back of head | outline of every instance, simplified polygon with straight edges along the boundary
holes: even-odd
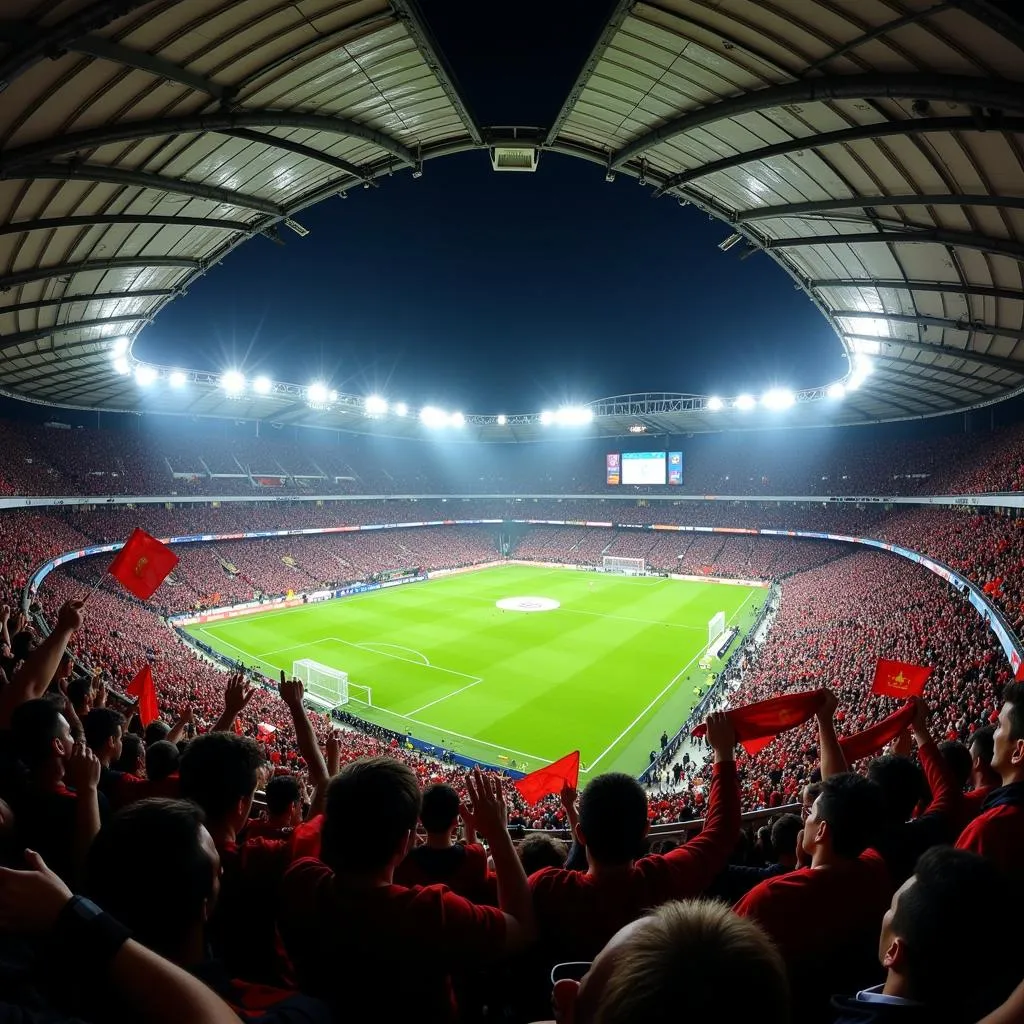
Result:
[[[579,813],[579,826],[585,838],[589,855],[597,862],[609,864],[624,864],[642,855],[645,835],[648,825],[648,807],[646,793],[634,777],[620,773],[609,773],[597,777],[588,784],[581,795]]]
[[[952,740],[945,740],[938,745],[938,749],[956,780],[957,787],[960,791],[965,787],[971,776],[973,760],[970,752],[966,745],[958,741]]]
[[[991,766],[994,748],[994,738],[995,726],[990,724],[977,729],[970,738],[969,747],[972,758],[978,758],[981,767],[988,770]]]
[[[11,720],[11,728],[16,756],[29,770],[34,770],[50,759],[53,754],[53,741],[61,736],[66,724],[53,701],[43,698],[23,702],[14,710]]]
[[[917,805],[926,792],[924,777],[920,769],[908,758],[893,754],[886,754],[870,760],[867,771],[868,779],[877,784],[881,791],[884,804],[883,813],[888,824],[895,824],[909,821]]]
[[[526,837],[518,844],[517,851],[525,872],[528,876],[544,868],[563,868],[568,852],[565,842],[552,836],[536,833]]]
[[[80,716],[84,713],[92,697],[92,681],[88,676],[76,675],[67,682],[67,695],[76,711]]]
[[[187,801],[146,799],[121,810],[102,827],[89,850],[84,887],[86,894],[133,932],[135,938],[153,950],[174,960],[185,938],[204,921],[204,905],[215,898],[220,863],[207,836],[205,850],[202,837],[203,814],[197,806]]]
[[[251,797],[255,790],[261,758],[259,747],[253,739],[230,732],[215,732],[200,736],[190,743],[181,757],[179,768],[181,795],[199,805],[210,820],[215,822],[223,819],[237,808],[240,801]]]
[[[124,728],[126,724],[125,718],[121,713],[106,707],[99,707],[91,710],[82,722],[86,743],[93,752],[98,754],[102,751],[109,741],[115,739]]]
[[[146,773],[149,781],[154,782],[161,782],[178,771],[179,767],[180,756],[176,745],[172,741],[162,740],[154,743],[147,748],[145,754]]]
[[[420,820],[425,830],[430,834],[448,833],[454,826],[459,813],[460,801],[457,793],[453,788],[445,784],[436,784],[427,788],[422,795],[420,814]]]
[[[795,857],[798,838],[802,829],[803,824],[799,816],[794,814],[782,814],[771,826],[771,844],[777,861],[783,858]]]
[[[611,941],[608,952],[613,961],[596,998],[596,1012],[591,1019],[600,1024],[632,1024],[684,1017],[691,1020],[756,1021],[760,1024],[786,1024],[790,1019],[790,1001],[785,966],[776,947],[753,921],[735,916],[728,907],[710,900],[667,903]]]
[[[265,790],[267,810],[270,815],[278,816],[288,812],[294,804],[302,799],[302,791],[296,778],[289,775],[277,775],[267,783]]]
[[[122,740],[122,748],[121,755],[118,760],[113,766],[115,770],[137,775],[145,765],[145,752],[142,737],[134,733],[124,733]]]
[[[856,773],[848,772],[832,776],[822,783],[822,790],[815,804],[817,819],[828,823],[833,852],[844,858],[857,858],[874,840],[885,821],[883,797],[877,784]]]
[[[147,748],[154,743],[166,739],[170,733],[170,726],[166,723],[158,719],[151,722],[145,727],[144,734],[144,741]]]
[[[407,835],[415,831],[420,811],[420,793],[414,773],[407,765],[387,757],[374,757],[349,762],[329,783],[322,831],[321,859],[337,872],[363,873],[381,870],[405,852],[400,847]]]

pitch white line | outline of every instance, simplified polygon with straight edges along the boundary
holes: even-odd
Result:
[[[431,701],[424,705],[410,712],[410,716],[418,714],[427,709],[469,689],[474,687],[485,680],[478,678],[472,682],[443,696]]]
[[[385,654],[376,649],[382,647],[405,651],[411,654],[415,654],[422,660],[422,664],[428,667],[433,667],[427,657],[417,650],[400,645],[381,642],[360,642],[355,645],[374,653]]]

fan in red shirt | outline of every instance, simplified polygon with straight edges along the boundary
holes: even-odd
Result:
[[[992,791],[1001,785],[1001,779],[992,766],[995,726],[990,724],[976,730],[970,739],[969,752],[971,759],[970,790],[964,794],[962,805],[964,826],[975,819],[982,811],[984,802]]]
[[[443,884],[456,893],[475,902],[494,904],[496,900],[495,877],[488,870],[487,852],[475,840],[475,833],[465,845],[455,842],[460,810],[460,801],[455,789],[445,784],[437,784],[427,788],[422,795],[420,821],[427,834],[425,843],[412,849],[395,871],[395,883],[404,886]]]
[[[331,1002],[340,1021],[351,1015],[351,990],[339,982],[338,970],[358,980],[362,991],[372,994],[373,1017],[383,1020],[453,1021],[457,1013],[450,976],[498,959],[503,953],[523,947],[533,935],[533,912],[526,878],[507,830],[507,810],[498,778],[475,771],[466,781],[472,807],[463,809],[472,827],[487,840],[497,873],[500,908],[477,906],[440,885],[409,888],[393,883],[394,872],[413,844],[421,799],[415,776],[409,766],[385,756],[351,761],[329,784],[322,828],[322,859],[299,858],[287,871],[278,906],[278,927],[301,989]]]
[[[290,837],[293,831],[303,820],[304,793],[298,779],[291,775],[278,775],[271,779],[265,787],[266,813],[261,819],[248,822],[245,831],[246,840],[258,838],[284,840]]]
[[[591,960],[618,930],[652,908],[670,900],[697,896],[713,882],[725,865],[738,839],[740,828],[740,799],[734,759],[735,733],[724,713],[709,715],[707,737],[715,756],[706,826],[700,835],[665,855],[640,856],[648,827],[647,795],[634,778],[621,774],[602,775],[590,782],[582,794],[576,839],[585,846],[589,869],[585,873],[548,867],[530,878],[544,958],[548,963]]]
[[[1003,702],[993,736],[992,768],[1000,777],[1001,785],[990,792],[982,805],[982,811],[962,832],[957,842],[957,848],[970,850],[994,860],[1003,870],[1016,876],[1024,872],[1024,683],[1012,682],[1004,687]]]

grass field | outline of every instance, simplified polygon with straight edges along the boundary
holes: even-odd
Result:
[[[352,701],[346,709],[364,718],[483,761],[531,770],[579,747],[586,770],[642,772],[664,728],[672,735],[695,704],[694,687],[707,678],[698,663],[707,643],[707,621],[720,610],[745,633],[768,593],[765,589],[644,577],[634,578],[528,566],[508,565],[296,608],[189,628],[189,632],[224,654],[274,674],[305,657],[348,672],[350,682],[372,688],[372,708]],[[559,604],[555,610],[527,612],[498,609],[497,600],[521,597],[545,598]]]

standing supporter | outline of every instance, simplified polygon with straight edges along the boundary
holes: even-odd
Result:
[[[146,794],[146,780],[115,769],[113,765],[121,756],[126,722],[124,716],[118,712],[106,707],[96,707],[91,710],[83,722],[86,742],[101,763],[99,788],[114,810]]]
[[[1001,785],[990,792],[983,802],[981,813],[962,832],[956,844],[958,848],[972,851],[992,859],[1005,871],[1017,876],[1024,872],[1024,683],[1012,682],[1007,684],[1003,692],[1003,703],[993,735],[992,769],[1000,776]]]
[[[731,905],[762,881],[794,870],[797,866],[797,850],[800,843],[803,825],[802,819],[794,814],[783,814],[772,823],[770,834],[771,849],[774,853],[774,862],[763,866],[753,866],[729,864],[707,893]]]
[[[278,906],[278,927],[302,990],[331,1001],[340,1021],[350,1012],[350,994],[336,982],[339,964],[372,996],[374,1016],[382,1020],[420,1019],[445,1022],[457,1016],[450,975],[495,961],[504,954],[522,948],[533,936],[533,914],[526,878],[507,830],[507,810],[498,779],[476,771],[466,780],[472,806],[466,808],[477,831],[487,840],[494,861],[500,908],[477,906],[440,885],[407,888],[394,883],[394,872],[414,843],[421,794],[411,769],[397,761],[383,757],[358,760],[345,766],[329,784],[322,830],[322,860],[300,858],[288,869]]]
[[[475,840],[475,834],[468,835],[466,845],[456,842],[461,800],[455,790],[446,784],[434,784],[422,793],[420,820],[426,833],[425,843],[413,848],[395,871],[395,883],[404,886],[443,884],[454,892],[476,902],[494,903],[494,876],[489,873],[487,852]]]
[[[266,807],[266,817],[248,823],[245,833],[247,839],[257,838],[285,840],[295,827],[303,822],[303,791],[298,779],[290,775],[278,775],[271,779],[265,787]]]
[[[878,831],[883,814],[883,798],[876,784],[854,773],[842,773],[825,780],[804,825],[801,842],[811,865],[761,882],[739,901],[734,912],[759,923],[780,949],[789,970],[794,999],[810,1020],[818,1020],[833,992],[847,991],[872,973],[878,924],[895,887],[885,862],[877,852],[868,849]]]
[[[618,930],[651,908],[671,900],[697,896],[708,887],[724,867],[739,835],[739,794],[734,757],[735,732],[724,713],[709,715],[707,736],[715,758],[707,818],[703,832],[683,846],[663,855],[641,856],[648,825],[647,794],[633,777],[621,774],[600,775],[587,786],[581,797],[577,838],[586,848],[587,872],[547,868],[530,877],[543,955],[548,962],[591,960]]]
[[[978,816],[988,795],[1001,784],[1001,779],[992,766],[995,726],[990,724],[976,730],[970,738],[969,749],[971,760],[970,789],[963,797],[963,805],[965,824]]]

